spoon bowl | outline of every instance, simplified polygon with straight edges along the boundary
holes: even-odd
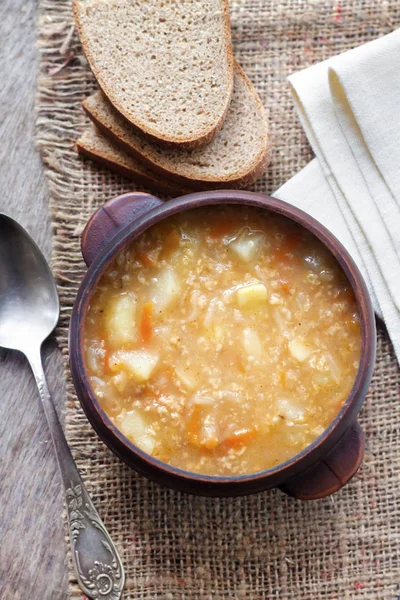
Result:
[[[59,301],[56,287],[53,276],[43,255],[33,240],[21,226],[7,215],[0,213],[0,346],[10,349],[18,350],[24,353],[29,352],[32,348],[32,339],[36,345],[41,343],[48,337],[55,327],[59,318]]]

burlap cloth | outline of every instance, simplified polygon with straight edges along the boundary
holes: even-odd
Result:
[[[112,455],[94,433],[81,410],[67,372],[68,395],[66,421],[67,439],[94,501],[120,551],[127,572],[125,599],[205,600],[234,599],[392,599],[400,598],[400,447],[398,438],[400,418],[400,375],[386,332],[379,330],[377,365],[373,383],[360,417],[366,433],[367,447],[364,465],[350,485],[331,498],[310,503],[294,501],[277,490],[241,499],[208,499],[192,497],[167,490],[136,475]],[[286,79],[288,74],[400,27],[400,0],[354,0],[346,2],[308,0],[243,0],[230,3],[235,54],[254,83],[268,111],[275,150],[267,176],[255,188],[270,193],[309,161],[312,153],[295,114]],[[133,189],[133,185],[77,158],[73,140],[87,122],[79,103],[95,86],[72,25],[70,0],[40,0],[41,77],[38,104],[38,137],[50,185],[50,204],[54,225],[53,268],[58,279],[62,310],[57,339],[67,360],[67,332],[72,303],[85,270],[79,250],[79,235],[92,212],[109,198]],[[71,571],[70,599],[82,598]]]

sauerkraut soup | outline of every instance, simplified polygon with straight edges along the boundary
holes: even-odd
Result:
[[[361,347],[360,322],[354,295],[346,277],[328,250],[310,233],[285,218],[249,207],[226,206],[192,210],[173,216],[153,227],[120,253],[98,283],[88,309],[85,325],[85,361],[92,388],[101,406],[120,431],[143,451],[171,465],[193,472],[212,475],[247,474],[274,467],[299,453],[320,435],[336,416],[349,394],[358,369]]]

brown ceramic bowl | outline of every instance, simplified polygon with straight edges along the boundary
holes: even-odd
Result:
[[[243,191],[211,191],[187,195],[165,203],[152,195],[141,193],[126,194],[108,202],[93,215],[86,227],[82,237],[82,254],[89,268],[78,292],[71,317],[69,346],[71,371],[78,396],[87,417],[99,436],[116,455],[141,474],[164,485],[190,493],[211,496],[236,496],[259,492],[276,486],[296,498],[305,499],[321,498],[337,491],[350,480],[361,464],[364,451],[364,436],[356,419],[369,386],[374,366],[376,339],[375,320],[368,292],[360,272],[346,250],[332,234],[310,216],[289,204],[262,194]],[[146,454],[127,439],[113,424],[102,409],[91,388],[84,363],[83,342],[85,315],[93,292],[104,271],[120,250],[154,224],[174,214],[199,207],[219,204],[237,204],[250,206],[284,216],[301,225],[316,236],[330,251],[340,264],[354,290],[361,319],[362,333],[362,349],[359,369],[352,390],[340,412],[321,436],[299,454],[276,467],[249,475],[235,476],[207,476],[178,469]]]

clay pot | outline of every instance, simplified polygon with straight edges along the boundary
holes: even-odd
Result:
[[[305,500],[324,497],[337,491],[347,483],[357,471],[363,459],[364,437],[356,418],[368,390],[374,366],[376,341],[375,319],[367,289],[359,270],[342,244],[324,227],[310,216],[289,204],[263,194],[243,191],[210,191],[187,195],[165,203],[152,195],[141,193],[126,194],[108,202],[93,215],[86,227],[82,237],[82,253],[88,268],[77,295],[70,323],[70,365],[77,394],[88,419],[99,436],[117,456],[142,475],[169,487],[195,494],[210,496],[240,496],[278,487],[289,495]],[[127,439],[113,424],[101,407],[94,394],[85,368],[83,348],[83,331],[86,312],[93,292],[100,278],[119,251],[153,225],[174,214],[199,207],[223,204],[246,205],[287,217],[314,234],[329,250],[340,264],[354,290],[360,316],[362,335],[362,349],[359,369],[352,389],[342,409],[322,435],[298,455],[276,467],[254,474],[238,476],[206,476],[172,467],[146,454]]]

